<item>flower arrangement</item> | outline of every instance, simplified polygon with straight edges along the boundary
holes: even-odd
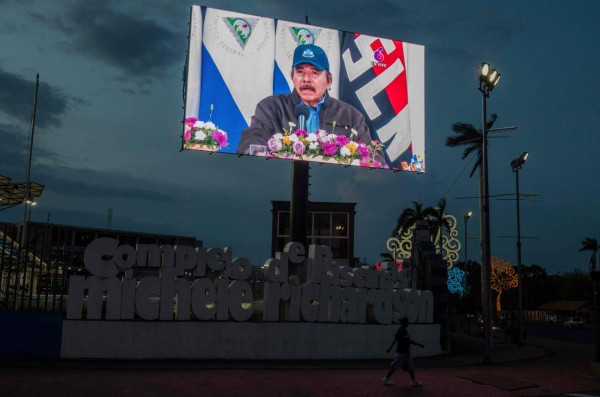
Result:
[[[314,161],[335,162],[339,164],[383,168],[388,167],[375,159],[376,154],[382,150],[383,146],[379,141],[373,141],[369,144],[354,140],[358,134],[355,129],[351,129],[350,137],[343,135],[334,134],[336,124],[334,120],[332,133],[328,133],[324,130],[320,130],[310,133],[301,129],[294,129],[297,125],[289,121],[289,129],[282,128],[283,132],[274,134],[267,142],[268,156],[272,157],[292,159],[309,159]]]
[[[217,151],[227,146],[228,142],[228,137],[226,132],[219,129],[210,119],[212,115],[213,105],[211,105],[211,111],[209,121],[206,122],[199,120],[195,117],[185,118],[184,143],[184,147],[188,149],[201,149],[213,151]]]

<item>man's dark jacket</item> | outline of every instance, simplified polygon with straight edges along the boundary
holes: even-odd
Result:
[[[289,129],[289,122],[298,123],[294,114],[294,109],[301,101],[295,90],[290,94],[281,94],[268,97],[259,102],[249,127],[243,130],[237,151],[241,154],[248,154],[250,145],[254,144],[267,146],[267,142],[274,134],[283,132],[282,128]],[[353,127],[358,133],[354,141],[370,144],[372,140],[363,114],[351,105],[326,95],[326,99],[321,108],[319,115],[320,128],[330,133],[349,136]],[[335,131],[332,131],[334,120],[336,124]]]

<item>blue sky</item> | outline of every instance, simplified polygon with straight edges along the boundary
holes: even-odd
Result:
[[[455,121],[481,124],[481,97],[475,72],[483,59],[501,71],[503,77],[488,102],[488,112],[498,114],[497,126],[518,126],[509,138],[490,139],[490,195],[514,193],[514,177],[509,162],[526,150],[531,154],[520,174],[521,192],[540,194],[538,201],[521,201],[521,228],[523,239],[522,263],[543,265],[550,273],[586,268],[589,255],[578,251],[584,237],[600,238],[599,184],[598,179],[600,57],[598,48],[600,3],[593,1],[388,1],[342,0],[334,2],[266,0],[246,1],[232,0],[195,2],[158,0],[88,1],[0,0],[0,174],[22,182],[26,176],[29,127],[36,72],[41,81],[36,124],[32,180],[47,186],[32,214],[32,220],[67,224],[106,228],[107,209],[113,209],[113,229],[196,236],[208,247],[232,246],[234,255],[247,257],[256,265],[268,258],[270,249],[271,201],[290,199],[290,163],[252,158],[179,151],[182,116],[182,72],[185,60],[190,5],[196,4],[300,22],[307,16],[314,25],[402,40],[426,46],[426,173],[422,175],[329,166],[312,166],[310,200],[357,202],[355,255],[376,262],[400,212],[417,200],[433,207],[442,196],[448,200],[447,211],[458,217],[462,243],[463,213],[475,211],[469,223],[469,237],[479,237],[478,200],[458,198],[477,195],[477,177],[468,178],[473,162],[461,159],[462,149],[446,148],[445,141]],[[516,236],[515,201],[491,199],[491,254],[516,264],[515,240],[498,236]],[[0,212],[0,221],[21,221],[24,212],[19,207]],[[478,240],[469,240],[469,259],[480,261]]]

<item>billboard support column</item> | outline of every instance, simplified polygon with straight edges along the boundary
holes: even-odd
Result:
[[[306,161],[296,161],[292,162],[292,187],[290,215],[290,241],[301,243],[306,249],[308,244],[308,237],[307,233],[308,223],[308,209],[309,163]],[[302,269],[299,275],[304,280],[305,273]]]

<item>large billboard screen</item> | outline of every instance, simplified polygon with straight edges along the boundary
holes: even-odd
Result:
[[[192,6],[190,22],[189,48],[185,76],[185,112],[182,149],[311,161],[418,172],[425,172],[424,47],[400,41],[211,8]]]

